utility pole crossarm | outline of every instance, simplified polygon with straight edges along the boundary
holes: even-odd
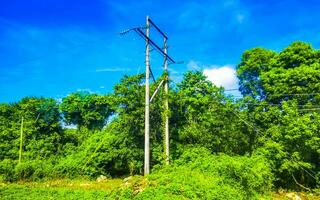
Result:
[[[168,55],[157,45],[144,33],[138,28],[136,29],[135,29],[142,37],[149,41],[151,45],[157,49],[162,55],[167,57],[170,62],[175,63],[175,61]]]
[[[151,23],[154,28],[156,28],[156,29],[167,41],[168,37],[159,29],[161,28],[157,28],[159,27],[154,23],[153,22],[149,17],[149,22]]]

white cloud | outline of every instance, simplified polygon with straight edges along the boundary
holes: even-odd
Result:
[[[227,65],[221,66],[213,65],[208,68],[205,68],[203,71],[204,75],[207,76],[208,80],[209,80],[214,84],[217,86],[221,86],[225,88],[225,89],[238,88],[238,80],[236,74],[236,72],[232,65]]]

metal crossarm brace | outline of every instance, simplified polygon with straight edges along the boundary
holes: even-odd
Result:
[[[153,99],[156,95],[159,89],[160,89],[164,82],[164,80],[162,80],[157,87],[155,91],[151,97],[150,99],[150,103],[151,103]]]

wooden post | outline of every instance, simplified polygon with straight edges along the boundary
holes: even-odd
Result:
[[[20,143],[19,158],[19,163],[21,163],[22,158],[22,154],[23,140],[23,125],[24,119],[22,116],[21,121],[20,136]]]

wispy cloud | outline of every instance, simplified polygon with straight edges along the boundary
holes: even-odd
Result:
[[[130,71],[130,69],[128,68],[112,67],[108,68],[106,68],[96,69],[95,72],[121,72]]]
[[[200,70],[201,69],[200,64],[200,62],[192,60],[190,60],[187,65],[187,69],[190,70]]]
[[[182,74],[180,72],[171,68],[167,69],[169,70],[170,74],[174,75],[178,74]]]
[[[242,14],[238,14],[236,17],[238,23],[241,24],[243,23],[245,19],[245,15]]]
[[[95,92],[88,88],[80,88],[75,91],[80,92],[88,92],[90,94],[96,93]]]

